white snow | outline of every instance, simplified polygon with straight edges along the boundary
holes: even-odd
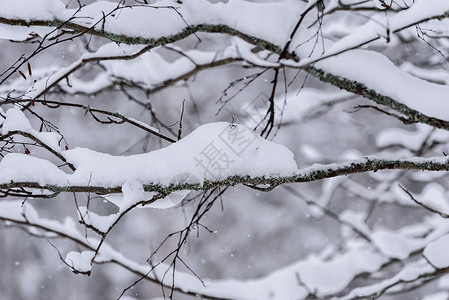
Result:
[[[159,150],[131,156],[114,156],[84,148],[61,151],[58,145],[59,134],[34,131],[24,114],[17,107],[7,110],[2,130],[3,135],[16,129],[33,135],[61,154],[78,169],[72,174],[65,173],[49,161],[28,155],[12,153],[6,155],[0,162],[0,183],[21,182],[36,182],[42,185],[84,185],[122,188],[122,194],[104,196],[119,207],[119,213],[103,216],[90,212],[84,207],[79,208],[86,223],[106,232],[122,212],[139,201],[151,198],[156,193],[145,193],[144,184],[202,183],[206,180],[221,180],[233,175],[266,176],[289,176],[299,171],[292,152],[285,147],[260,138],[244,126],[225,123],[211,123],[201,126],[178,142]],[[438,268],[448,268],[449,262],[445,250],[449,247],[448,222],[438,217],[425,219],[423,224],[395,230],[380,228],[371,230],[363,221],[364,215],[345,210],[339,217],[370,237],[381,251],[377,252],[365,241],[350,241],[343,251],[334,256],[312,255],[258,279],[242,280],[205,280],[205,287],[188,273],[176,272],[176,283],[181,289],[199,292],[205,291],[218,297],[258,299],[292,299],[306,296],[306,289],[298,283],[297,277],[320,297],[340,292],[358,275],[365,272],[374,272],[391,259],[406,259],[412,252],[424,250],[424,255],[432,265]],[[434,117],[449,120],[449,87],[417,78],[406,71],[430,80],[448,81],[443,72],[427,77],[419,69],[404,65],[399,68],[382,55],[373,51],[349,49],[386,35],[386,25],[393,31],[449,10],[449,2],[445,0],[424,1],[417,0],[411,8],[392,16],[376,17],[337,42],[325,41],[326,53],[321,57],[320,48],[309,58],[310,46],[295,48],[311,32],[304,27],[291,45],[302,59],[300,63],[284,62],[296,66],[301,66],[323,57],[330,57],[315,64],[317,68],[361,83],[412,108]],[[256,3],[237,0],[213,4],[205,0],[191,0],[178,7],[184,22],[173,8],[163,7],[173,5],[173,0],[154,3],[159,9],[148,7],[125,8],[96,25],[96,29],[103,27],[107,32],[151,39],[179,33],[189,25],[207,24],[224,24],[248,34],[258,37],[283,47],[301,11],[292,4],[277,3]],[[163,82],[193,70],[197,64],[206,64],[222,58],[243,57],[247,62],[266,67],[279,65],[264,59],[265,52],[255,54],[250,51],[255,46],[235,37],[231,46],[221,51],[182,51],[188,56],[169,61],[157,51],[148,52],[131,61],[107,61],[100,63],[107,70],[89,82],[82,81],[72,75],[68,78],[73,87],[61,86],[68,91],[89,93],[106,86],[117,76],[154,88]],[[64,4],[57,0],[22,0],[12,1],[0,0],[0,17],[34,20],[68,19],[75,10],[64,10]],[[0,217],[23,222],[27,220],[96,246],[98,240],[85,237],[77,232],[74,220],[68,217],[63,223],[41,218],[30,204],[19,201],[0,201]],[[105,56],[109,58],[136,53],[145,46],[130,46],[107,43],[96,52],[82,55],[66,67],[61,67],[52,75],[43,76],[26,96],[32,98],[41,94],[47,87],[62,78],[86,59]],[[347,96],[347,92],[323,95],[316,90],[306,89],[297,98],[290,95],[285,117],[286,121],[298,120],[331,99],[341,99]],[[421,275],[435,270],[422,259],[405,266],[397,275],[375,284],[353,290],[347,297],[369,295],[378,292],[397,281],[415,280]],[[424,126],[417,126],[416,131],[410,132],[390,127],[377,137],[377,147],[400,144],[415,150],[431,130]],[[431,207],[448,213],[447,192],[438,182],[427,185],[416,198]],[[362,190],[357,184],[347,184],[356,192],[376,201],[381,194],[409,203],[414,203],[395,187],[388,190],[384,182],[394,178],[379,172],[371,178],[381,178],[379,187],[371,192]],[[100,20],[103,14],[113,10],[117,3],[100,1],[84,7],[73,22],[89,26]],[[109,258],[146,273],[151,266],[134,263],[105,243],[98,257],[105,260]],[[67,253],[65,261],[77,270],[86,272],[91,270],[92,251],[76,252]],[[10,38],[14,34],[17,39],[25,39],[32,30],[44,35],[49,29],[16,27],[13,34],[8,25],[0,25],[0,38]],[[190,191],[185,190],[174,193],[147,206],[161,209],[171,207],[183,200]],[[341,179],[332,179],[324,182],[319,202],[327,205]],[[315,165],[300,172],[332,168],[336,165]],[[164,274],[166,266],[162,265],[154,270],[161,278]],[[446,135],[436,132],[433,140],[446,141]],[[130,119],[146,128],[156,130],[145,123]],[[310,153],[313,148],[304,144],[303,152]],[[299,6],[311,5],[315,1],[310,1]],[[347,163],[365,161],[361,158]],[[379,5],[379,1],[375,0],[370,5]],[[433,296],[440,298],[441,293]],[[333,55],[348,50],[337,56]]]
[[[444,235],[435,241],[427,245],[424,250],[423,254],[428,260],[432,265],[438,268],[445,268],[449,267],[449,257],[447,254],[447,250],[449,247],[449,235]]]
[[[412,252],[424,246],[426,242],[421,239],[406,236],[400,232],[384,229],[378,229],[372,233],[372,237],[377,246],[388,256],[394,258],[400,259],[404,259],[408,257]]]
[[[19,108],[12,108],[7,110],[6,115],[6,119],[3,124],[2,130],[2,134],[4,135],[11,131],[19,130],[20,131],[25,131],[25,132],[31,129],[31,125],[29,121],[23,113]]]
[[[0,0],[0,17],[15,19],[22,19],[26,21],[38,19],[41,20],[51,20],[59,16],[64,12],[65,6],[63,2],[59,0],[42,0],[38,1],[32,0],[16,0],[12,1],[8,0]]]
[[[85,207],[82,206],[78,208],[80,214],[80,218],[79,219],[83,221],[86,225],[90,225],[102,232],[104,233],[107,232],[110,227],[117,219],[119,214],[118,213],[105,216],[99,215],[91,211],[90,211]]]
[[[15,153],[10,153],[5,156],[0,163],[0,183],[10,183],[11,181],[20,182],[36,182],[43,185],[48,184],[61,184],[66,185],[68,181],[64,181],[67,175],[55,165],[47,160],[23,154]]]
[[[346,210],[339,215],[340,219],[351,225],[354,228],[365,235],[365,236],[370,237],[371,233],[369,228],[367,224],[366,224],[364,220],[367,216],[363,213],[356,212],[351,210]]]
[[[254,135],[251,131],[240,125],[232,126],[227,123],[212,123],[201,126],[181,140],[163,149],[148,153],[129,156],[114,156],[83,148],[79,148],[62,152],[65,158],[75,166],[77,170],[67,178],[73,184],[87,184],[88,179],[91,185],[112,186],[121,186],[126,182],[152,182],[166,185],[178,174],[191,174],[202,180],[207,179],[211,180],[224,178],[234,175],[265,176],[282,175],[292,175],[297,169],[296,163],[291,152],[283,146],[272,143]],[[276,152],[276,156],[271,155]]]
[[[434,269],[425,262],[421,260],[411,263],[406,265],[399,273],[392,277],[382,281],[381,282],[366,286],[353,289],[352,291],[345,296],[339,299],[346,300],[352,299],[356,297],[360,298],[367,297],[371,295],[376,295],[384,289],[397,282],[408,281],[412,281],[416,279],[420,276],[427,273],[434,271]]]
[[[147,129],[155,132],[159,132],[159,129],[156,128],[151,126],[148,124],[142,121],[129,117],[131,118],[127,118],[131,121],[134,122]]]
[[[372,272],[378,269],[386,260],[373,251],[372,250],[355,248],[349,250],[345,253],[328,261],[324,261],[311,255],[306,261],[298,263],[298,271],[303,282],[311,289],[318,291],[318,295],[323,295],[332,294],[342,290],[354,277],[356,275],[363,272]]]
[[[4,135],[11,131],[21,131],[30,134],[38,139],[53,150],[59,152],[60,150],[59,141],[61,137],[58,133],[54,132],[39,132],[31,128],[31,124],[24,114],[18,107],[14,107],[7,110],[6,114],[6,118],[3,123],[2,132]]]
[[[172,1],[163,0],[155,3],[150,7],[137,7],[121,9],[119,13],[107,18],[106,22],[101,22],[95,27],[99,29],[103,26],[106,31],[135,37],[152,38],[174,35],[187,27],[186,23],[192,26],[200,24],[226,24],[249,35],[257,36],[263,39],[272,40],[277,44],[284,44],[296,20],[296,14],[286,9],[286,5],[275,3],[254,3],[243,1],[234,1],[213,3],[203,0],[191,0],[180,5]],[[107,1],[100,1],[84,7],[78,15],[82,17],[94,17],[93,20],[80,19],[74,21],[87,26],[99,21],[103,15],[102,10],[106,13],[111,11],[118,5]],[[64,13],[64,19],[70,16],[76,11],[67,9]],[[177,7],[178,12],[183,15],[184,21],[180,16],[172,7]],[[129,19],[136,20],[130,27]]]
[[[92,268],[91,261],[94,256],[95,252],[93,251],[84,251],[80,253],[78,252],[72,251],[67,254],[65,261],[68,265],[72,267],[74,270],[82,272],[87,272],[91,271]]]
[[[173,61],[168,61],[161,55],[155,51],[147,52],[132,60],[104,61],[101,64],[106,68],[106,72],[100,73],[94,80],[87,82],[80,80],[71,75],[71,87],[61,81],[61,86],[66,90],[73,93],[78,91],[86,93],[92,93],[110,85],[115,78],[123,78],[143,85],[150,89],[158,87],[168,80],[176,78],[194,70],[196,66],[210,63],[214,61],[229,58],[237,57],[236,49],[233,47],[228,47],[221,51],[217,52],[194,50],[185,51],[178,49],[186,55],[180,57]],[[123,55],[133,53],[137,53],[141,48],[135,46],[121,45],[114,43],[108,43],[99,49],[96,54],[98,56],[110,55],[108,56]]]
[[[41,37],[42,37],[51,32],[54,28],[41,27],[35,26],[25,27],[21,27],[3,24],[0,24],[0,39],[12,40],[17,41],[23,41],[31,37],[32,34],[36,34]]]
[[[152,7],[143,7],[123,8],[97,25],[98,30],[103,27],[107,31],[118,35],[123,34],[145,38],[155,38],[177,34],[186,27],[185,21],[191,26],[199,24],[225,24],[244,33],[258,37],[280,46],[285,45],[289,34],[296,23],[300,9],[294,10],[291,3],[255,3],[243,1],[234,1],[213,3],[203,0],[194,0],[186,2],[179,6],[178,11],[184,17],[185,23],[175,10],[169,7],[174,3],[168,0],[156,2]],[[402,71],[380,54],[365,50],[351,50],[335,57],[333,55],[375,39],[380,35],[385,35],[385,25],[378,24],[386,21],[384,17],[369,22],[344,38],[334,43],[325,39],[326,51],[323,57],[318,46],[311,57],[307,59],[314,44],[312,40],[306,45],[296,48],[301,42],[310,38],[314,30],[305,28],[296,36],[291,46],[302,59],[300,63],[283,62],[287,64],[302,66],[312,62],[318,58],[329,57],[324,61],[318,62],[315,66],[325,71],[357,81],[427,115],[443,119],[449,119],[449,110],[445,104],[449,99],[449,87],[430,83],[412,76]],[[32,0],[21,0],[1,12],[5,17],[30,18],[51,18],[56,16],[62,19],[68,19],[76,10],[64,9],[62,2],[55,0],[47,0],[37,5]],[[411,7],[388,18],[388,26],[391,32],[410,25],[427,18],[442,14],[445,11],[449,11],[449,2],[442,0],[434,0],[430,6],[426,1],[422,0],[414,3]],[[109,12],[118,7],[116,3],[101,1],[83,7],[73,22],[88,26],[101,19],[103,12]],[[273,64],[261,60],[257,55],[250,52],[244,42],[236,40],[243,56],[250,61],[262,64]],[[150,65],[160,71],[172,69],[160,66],[170,65],[160,59],[158,64],[157,54],[154,54]],[[37,95],[45,88],[46,84],[51,84],[53,79],[36,83],[36,92],[30,93],[29,98]],[[186,70],[193,66],[183,57],[173,70]],[[150,76],[151,73],[126,71],[127,76]],[[119,63],[110,65],[110,70],[121,73],[121,68]],[[51,77],[56,80],[71,68],[66,68]],[[140,66],[138,59],[136,62],[126,61],[127,65]],[[19,9],[23,4],[33,8],[33,10],[23,10]],[[133,26],[129,26],[128,18],[134,19]],[[169,71],[169,75],[174,75],[173,71]],[[103,80],[96,84],[105,84]],[[154,79],[146,78],[149,80],[154,83]],[[89,58],[88,54],[81,58]],[[100,55],[99,51],[94,55]],[[71,65],[77,65],[79,61]]]
[[[400,65],[401,69],[406,72],[419,78],[432,82],[439,83],[443,83],[448,86],[449,82],[449,75],[446,71],[446,70],[442,68],[440,69],[432,69],[430,73],[428,69],[420,68],[409,62],[405,62]]]
[[[444,300],[448,299],[449,293],[445,291],[441,291],[430,295],[426,295],[421,299],[424,300]]]
[[[428,207],[435,210],[445,214],[449,215],[449,211],[448,192],[444,187],[439,184],[435,182],[431,182],[426,185],[421,193],[414,195],[415,199],[422,203]]]
[[[363,25],[358,27],[355,31],[334,43],[330,47],[326,47],[326,51],[323,55],[320,51],[317,51],[309,58],[302,61],[300,65],[304,65],[312,63],[317,59],[329,58],[348,50],[353,54],[354,49],[359,48],[363,45],[380,38],[387,38],[387,27],[391,33],[404,28],[405,28],[426,19],[441,15],[445,12],[449,11],[449,3],[444,0],[434,0],[430,6],[427,0],[416,0],[410,8],[397,13],[394,16],[386,18],[382,15],[371,17],[368,22]],[[306,55],[310,55],[309,50]],[[373,62],[372,66],[376,66]],[[353,63],[356,67],[358,65]]]
[[[327,59],[322,62],[318,62],[315,66],[335,75],[338,75],[361,83],[381,94],[392,98],[397,101],[406,105],[413,109],[430,116],[442,119],[449,119],[449,106],[445,105],[449,102],[449,87],[425,81],[415,77],[403,71],[382,55],[373,51],[363,50],[352,50],[352,51]]]
[[[193,184],[192,180],[201,183],[205,180],[220,180],[234,175],[265,176],[286,176],[294,174],[298,169],[291,151],[284,147],[256,136],[252,131],[241,125],[225,123],[211,123],[202,126],[176,143],[162,149],[142,154],[127,156],[114,156],[84,148],[78,148],[60,152],[66,159],[76,167],[76,171],[72,174],[65,173],[49,161],[39,158],[23,154],[13,153],[7,154],[0,163],[0,183],[7,183],[11,181],[28,182],[37,182],[43,185],[48,184],[65,185],[84,185],[108,187],[121,186],[124,196],[122,205],[126,206],[144,198],[149,195],[144,195],[142,186],[149,183],[167,185],[171,183],[180,183],[180,179]],[[7,113],[6,125],[2,130],[10,130],[20,128],[29,132],[33,132],[28,121],[20,110],[10,109]],[[179,191],[173,196],[152,205],[159,208],[174,206],[187,195],[188,191]]]
[[[419,124],[417,124],[415,129],[415,131],[406,130],[402,128],[396,128],[394,127],[385,129],[378,134],[376,138],[376,145],[379,147],[384,147],[392,145],[401,145],[410,149],[411,150],[418,150],[421,146],[423,140],[432,133],[432,140],[441,141],[445,141],[449,136],[446,130],[438,130],[434,132],[430,126]]]

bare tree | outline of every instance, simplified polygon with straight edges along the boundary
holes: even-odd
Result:
[[[235,0],[149,1],[145,0],[97,1],[26,0],[2,1],[0,13],[0,35],[3,54],[0,73],[0,218],[3,222],[0,267],[5,270],[0,288],[6,299],[135,299],[159,297],[171,299],[362,299],[402,299],[414,293],[425,299],[447,299],[449,228],[448,182],[449,94],[447,70],[449,2],[441,0],[366,1],[316,0],[253,1]]]

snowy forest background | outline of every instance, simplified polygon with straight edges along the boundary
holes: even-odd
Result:
[[[449,224],[448,181],[449,104],[448,72],[449,2],[442,0],[360,1],[344,0],[220,1],[196,0],[168,1],[0,0],[0,136],[0,271],[1,299],[288,299],[409,299],[440,300],[449,299]]]

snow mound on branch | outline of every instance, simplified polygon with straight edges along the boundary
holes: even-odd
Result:
[[[27,131],[31,129],[31,125],[29,121],[24,114],[19,108],[12,108],[7,110],[6,114],[6,118],[3,124],[2,131],[3,134],[7,134],[8,132],[16,130],[23,131]]]
[[[226,123],[210,123],[200,127],[179,141],[165,148],[147,153],[129,156],[115,156],[84,148],[78,148],[60,152],[66,159],[76,167],[76,171],[72,174],[65,173],[49,161],[24,154],[14,153],[7,154],[0,163],[0,183],[6,184],[12,182],[37,182],[42,185],[68,185],[112,187],[119,186],[133,186],[152,183],[164,185],[184,183],[201,183],[205,180],[220,180],[232,176],[286,176],[293,175],[298,169],[292,152],[285,147],[266,140],[258,136],[244,126]]]
[[[72,251],[68,253],[66,257],[65,262],[75,270],[79,272],[90,272],[92,268],[91,261],[95,254],[93,251],[84,251],[80,253],[78,252]]]
[[[232,125],[228,123],[210,123],[200,127],[181,140],[163,149],[143,154],[128,156],[114,156],[83,148],[78,148],[63,152],[64,157],[75,166],[77,170],[69,179],[71,183],[105,186],[121,186],[127,182],[132,182],[168,184],[173,183],[174,178],[178,179],[180,174],[189,174],[193,176],[182,176],[188,178],[197,178],[201,181],[206,180],[219,180],[233,175],[266,176],[284,176],[293,174],[298,169],[292,152],[283,146],[273,143],[255,135],[252,131],[241,125]]]
[[[33,136],[43,142],[47,146],[57,152],[61,151],[60,150],[59,143],[61,136],[55,132],[39,132],[33,129],[29,121],[23,112],[18,107],[14,107],[7,110],[6,114],[6,118],[3,123],[2,132],[4,135],[12,131],[21,131],[29,134]]]
[[[56,15],[61,15],[65,8],[65,5],[59,0],[42,0],[38,1],[34,0],[16,0],[12,1],[8,0],[0,0],[0,16],[6,18],[18,19],[22,19],[27,21],[35,19],[44,20],[49,20],[53,19]]]
[[[4,157],[0,163],[0,183],[7,184],[11,182],[36,182],[42,185],[61,184],[67,185],[67,181],[64,181],[66,174],[56,166],[47,160],[19,153],[9,153]]]
[[[449,265],[449,258],[447,254],[447,250],[449,246],[449,235],[444,235],[435,241],[426,246],[423,253],[424,255],[432,265],[438,268],[447,268]]]

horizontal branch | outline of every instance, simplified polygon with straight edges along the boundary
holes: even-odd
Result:
[[[293,183],[311,182],[323,179],[354,174],[383,170],[410,170],[433,171],[449,171],[449,158],[444,157],[434,158],[422,158],[402,159],[390,160],[392,159],[372,158],[368,157],[363,159],[340,164],[320,165],[305,168],[290,176],[280,177],[263,177],[237,176],[231,176],[224,179],[216,180],[205,179],[203,183],[185,183],[165,185],[154,183],[147,183],[142,186],[145,192],[157,192],[162,195],[168,195],[175,191],[186,190],[197,190],[195,191],[207,190],[216,187],[234,186],[240,184],[253,186],[266,185],[270,187],[263,190],[269,191],[282,184]],[[110,187],[100,186],[55,185],[47,184],[43,184],[36,182],[16,182],[12,181],[9,183],[0,184],[0,189],[26,188],[47,190],[57,194],[64,192],[79,192],[103,194],[121,193],[123,189],[119,186]]]

